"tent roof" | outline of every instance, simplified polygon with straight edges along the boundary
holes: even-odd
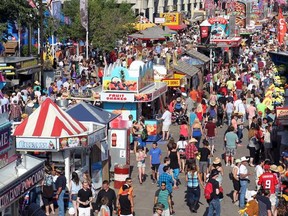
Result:
[[[74,118],[80,121],[91,121],[102,124],[107,124],[118,116],[120,116],[119,115],[109,112],[97,107],[93,106],[82,101],[82,102],[79,103],[66,110],[66,112]]]
[[[165,30],[158,26],[154,26],[149,28],[148,28],[139,32],[140,33],[136,33],[129,35],[129,37],[143,39],[149,39],[160,40],[164,40],[166,39],[165,36],[173,34],[176,34],[176,32],[168,29],[169,28],[165,28]]]
[[[206,63],[210,61],[210,58],[203,54],[195,50],[191,49],[188,50],[187,51],[186,49],[185,54],[193,58],[196,58],[200,60],[204,63]]]
[[[50,99],[48,97],[41,105],[40,107],[36,109],[33,113],[17,126],[14,132],[13,136],[38,137],[65,137],[82,134],[88,130],[83,124],[78,121],[74,119]]]
[[[178,60],[177,65],[173,65],[173,63],[171,66],[173,69],[177,71],[185,74],[191,77],[193,76],[200,71],[200,69],[194,66],[189,64],[184,61],[179,61]]]

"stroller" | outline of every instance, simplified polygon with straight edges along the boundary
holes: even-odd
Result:
[[[172,114],[171,118],[172,124],[176,125],[175,124],[179,125],[182,123],[180,122],[187,121],[188,121],[188,118],[186,114],[180,112],[174,111]]]

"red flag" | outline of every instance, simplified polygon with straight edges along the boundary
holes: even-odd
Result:
[[[286,22],[284,16],[283,18],[282,10],[283,9],[279,8],[278,21],[278,41],[280,45],[283,44],[285,35],[287,30],[287,27]]]

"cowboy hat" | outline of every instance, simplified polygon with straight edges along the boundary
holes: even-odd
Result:
[[[27,107],[31,107],[30,108],[34,107],[34,102],[31,100],[29,100],[27,104]]]
[[[193,138],[192,137],[189,141],[189,143],[197,143],[199,141],[197,139]]]
[[[285,173],[285,171],[283,167],[284,166],[279,165],[277,168],[279,173],[281,174]]]
[[[244,156],[242,157],[241,157],[240,161],[241,159],[241,163],[242,162],[250,160],[246,157]]]
[[[36,85],[40,85],[40,82],[39,81],[35,81],[34,84]]]
[[[242,161],[240,159],[236,159],[235,162],[235,164],[240,163]]]
[[[274,165],[274,164],[270,166],[270,170],[274,172],[279,172],[277,165]]]
[[[164,205],[161,203],[156,203],[154,207],[156,211],[157,209],[162,210],[164,209]]]
[[[216,102],[215,101],[211,101],[210,104],[210,106],[215,106],[216,104]]]
[[[213,160],[213,164],[217,164],[221,163],[221,159],[218,157],[217,157]]]

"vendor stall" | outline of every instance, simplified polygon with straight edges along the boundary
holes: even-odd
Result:
[[[4,98],[1,90],[6,83],[0,71],[0,215],[19,215],[19,210],[21,210],[21,204],[19,204],[18,200],[23,197],[40,182],[41,182],[44,176],[44,161],[25,154],[21,155],[17,155],[13,146],[11,135],[11,124],[8,117],[9,110],[8,107],[8,102]]]
[[[144,116],[146,121],[145,121],[148,131],[148,142],[156,141],[161,138],[157,132],[161,131],[160,122],[155,120],[155,115],[162,110],[165,104],[165,92],[167,91],[167,87],[166,83],[160,82],[154,82],[153,62],[149,62],[145,63],[141,61],[133,61],[129,68],[129,69],[121,67],[119,63],[115,63],[105,67],[104,72],[102,93],[100,93],[101,97],[101,101],[105,110],[118,114],[121,114],[121,120],[118,128],[123,128],[124,120],[128,121],[128,116],[132,115],[134,120],[140,116]]]
[[[70,179],[70,173],[77,170],[81,172],[88,170],[90,166],[89,159],[91,155],[91,148],[99,141],[106,137],[106,133],[105,126],[99,126],[92,122],[80,122],[74,119],[68,114],[61,109],[53,102],[49,99],[46,99],[39,108],[35,110],[32,114],[21,122],[16,128],[13,135],[16,137],[16,151],[35,152],[41,152],[45,154],[47,159],[55,163],[55,166],[61,167],[65,167],[65,175],[67,179]]]

